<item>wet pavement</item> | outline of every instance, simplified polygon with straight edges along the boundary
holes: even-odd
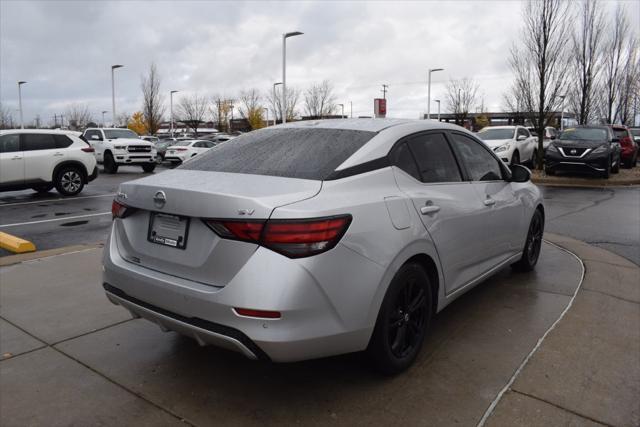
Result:
[[[201,347],[191,339],[168,333],[143,320],[132,320],[126,311],[107,302],[100,285],[100,248],[31,261],[0,268],[0,347],[5,359],[0,362],[0,378],[3,394],[0,404],[0,424],[9,426],[30,424],[51,425],[126,425],[220,424],[227,425],[288,424],[321,425],[332,423],[347,425],[384,424],[475,425],[520,364],[569,303],[579,283],[583,268],[575,257],[545,243],[539,265],[534,273],[517,273],[507,268],[472,290],[438,315],[415,366],[407,372],[392,378],[375,375],[357,354],[291,364],[275,364],[248,360],[237,354],[210,347]]]

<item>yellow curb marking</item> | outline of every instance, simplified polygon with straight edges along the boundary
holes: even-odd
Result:
[[[36,250],[35,245],[31,242],[9,234],[0,231],[0,248],[2,248],[15,253],[19,253],[32,252]]]

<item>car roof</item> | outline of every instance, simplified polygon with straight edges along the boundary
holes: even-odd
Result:
[[[31,133],[31,134],[35,133],[40,134],[60,134],[70,136],[77,136],[78,134],[77,132],[69,130],[53,129],[8,129],[6,130],[0,130],[0,135],[11,134]]]
[[[503,126],[487,126],[480,130],[482,131],[488,129],[504,129],[513,130],[519,127],[523,127],[524,126],[516,125],[507,125]]]
[[[350,118],[348,119],[334,119],[306,120],[277,125],[276,128],[307,128],[312,127],[316,128],[331,129],[357,130],[361,131],[378,132],[391,127],[400,126],[408,124],[420,123],[424,124],[425,130],[438,128],[441,125],[447,124],[444,122],[439,122],[431,120],[377,118]]]

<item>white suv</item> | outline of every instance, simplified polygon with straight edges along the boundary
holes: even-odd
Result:
[[[55,187],[59,193],[65,196],[71,196],[80,193],[85,185],[97,177],[98,172],[94,155],[94,149],[75,135],[61,131],[41,130],[9,130],[0,132],[0,191],[10,191],[31,188],[39,192],[47,192]]]
[[[105,173],[116,173],[120,165],[136,165],[141,166],[145,172],[151,172],[155,169],[157,152],[153,143],[140,139],[136,133],[128,129],[120,128],[88,128],[83,132],[83,137],[91,146],[95,148],[95,155],[98,162],[103,164]]]
[[[492,126],[483,128],[476,135],[486,143],[505,163],[509,164],[534,163],[536,156],[536,149],[537,139],[531,135],[528,129],[522,126]]]

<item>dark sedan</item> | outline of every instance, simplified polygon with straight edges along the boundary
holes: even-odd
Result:
[[[550,144],[545,152],[545,174],[552,175],[558,172],[586,172],[595,173],[602,177],[607,178],[613,173],[618,173],[620,165],[620,144],[609,126],[580,126],[567,129],[554,141]]]

